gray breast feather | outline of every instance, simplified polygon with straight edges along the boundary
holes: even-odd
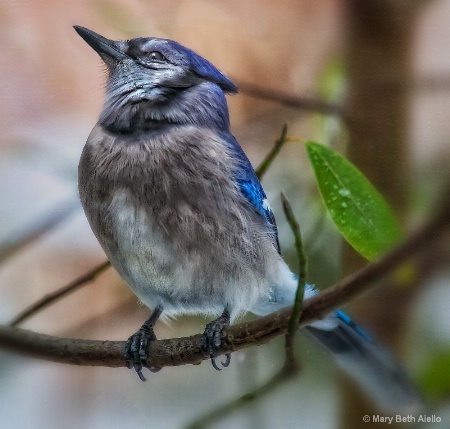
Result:
[[[108,135],[98,125],[92,132],[84,149],[79,168],[80,195],[88,219],[94,232],[114,266],[140,299],[151,308],[158,304],[164,306],[166,314],[205,312],[205,307],[211,313],[219,314],[229,304],[233,317],[249,309],[261,300],[268,301],[275,286],[291,275],[275,249],[262,219],[250,208],[233,179],[233,172],[238,163],[227,150],[227,146],[213,132],[188,126],[176,128],[154,137],[150,134],[132,142],[125,137]]]

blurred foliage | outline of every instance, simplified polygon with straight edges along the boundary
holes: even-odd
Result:
[[[347,77],[345,70],[345,65],[342,57],[336,57],[327,62],[320,74],[317,84],[317,91],[320,98],[330,103],[338,105],[342,105],[342,101],[345,94]],[[314,128],[315,140],[323,142],[334,148],[339,144],[345,144],[346,138],[346,129],[343,122],[344,120],[343,116],[317,114],[313,116],[314,122]]]
[[[448,370],[450,367],[450,348],[443,348],[429,355],[429,359],[422,367],[419,376],[419,383],[425,396],[432,401],[438,401],[450,397],[450,371]]]

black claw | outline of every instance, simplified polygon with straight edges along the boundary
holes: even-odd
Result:
[[[148,319],[137,332],[128,338],[125,347],[125,356],[124,356],[127,368],[134,368],[141,381],[146,381],[146,379],[142,372],[143,366],[153,372],[157,372],[161,369],[150,367],[147,363],[147,354],[146,352],[149,341],[157,340],[153,330],[153,326],[161,313],[162,309],[157,307]]]
[[[210,357],[211,363],[214,368],[219,371],[222,370],[218,366],[216,362],[216,358],[220,349],[222,341],[222,332],[225,328],[229,326],[230,322],[230,317],[229,313],[227,309],[225,309],[222,315],[217,319],[206,325],[206,327],[202,337],[201,346],[202,350],[206,356]],[[226,352],[226,361],[221,363],[223,367],[229,366],[231,359],[231,354]]]
[[[157,368],[151,367],[145,364],[144,366],[153,373],[157,373],[157,372],[161,371],[161,368]]]
[[[222,369],[218,367],[216,363],[216,359],[215,357],[211,357],[210,362],[211,360],[211,363],[215,370],[216,369],[217,371],[221,371]]]
[[[147,357],[146,350],[148,343],[156,338],[153,332],[153,330],[149,330],[145,325],[136,333],[129,337],[125,347],[125,357],[126,365],[129,369],[134,368],[139,377],[142,381],[146,381],[146,378],[143,376],[142,371],[143,367],[147,365],[146,361]]]
[[[138,370],[135,368],[138,375],[141,381],[145,382],[146,381],[147,381],[146,377],[143,375],[141,370]]]
[[[228,367],[230,365],[231,359],[231,353],[226,353],[225,356],[226,356],[226,360],[225,362],[221,362],[222,366],[224,367]]]

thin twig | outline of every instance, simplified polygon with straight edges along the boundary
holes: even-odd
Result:
[[[197,418],[185,426],[186,429],[199,429],[208,427],[235,412],[255,401],[272,392],[283,383],[292,379],[298,372],[296,367],[290,367],[284,366],[280,371],[271,377],[268,381],[252,391],[238,398],[234,399],[227,403],[219,406],[211,411]]]
[[[292,313],[288,325],[288,330],[286,334],[285,346],[286,352],[286,366],[296,365],[296,362],[294,354],[294,342],[295,336],[298,331],[298,326],[302,309],[304,291],[306,284],[306,276],[307,266],[306,257],[304,252],[301,234],[299,223],[296,219],[289,201],[284,192],[281,192],[281,196],[284,213],[291,228],[295,239],[295,247],[299,263],[299,268],[298,283]]]
[[[256,168],[255,172],[260,181],[262,178],[269,168],[274,160],[281,150],[287,140],[287,136],[288,126],[286,122],[283,126],[280,138],[276,140],[274,145],[270,152],[266,156],[259,166]]]
[[[107,268],[110,266],[109,260],[104,262],[68,284],[46,295],[28,307],[17,315],[9,324],[9,326],[16,326],[23,322],[43,309],[55,303],[59,299],[73,292],[82,286],[87,284],[92,281]]]

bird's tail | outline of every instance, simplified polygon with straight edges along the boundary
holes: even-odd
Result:
[[[402,368],[389,353],[378,345],[360,328],[347,316],[343,312],[339,311],[325,319],[335,319],[335,326],[329,329],[325,329],[314,326],[303,327],[302,332],[319,344],[334,356],[338,364],[342,368],[371,394],[375,402],[384,409],[394,412],[408,412],[418,409],[422,402],[421,397],[413,383]]]
[[[301,331],[327,351],[335,358],[339,366],[364,388],[376,403],[385,410],[400,413],[416,411],[422,404],[422,399],[413,383],[399,363],[393,358],[389,352],[374,342],[366,333],[341,311],[337,311],[302,328]],[[297,278],[284,264],[280,265],[284,275],[280,277],[280,285],[275,289],[270,301],[262,300],[252,307],[252,312],[259,315],[265,315],[292,304],[294,300],[298,282]],[[311,284],[305,284],[304,302],[319,293]]]

